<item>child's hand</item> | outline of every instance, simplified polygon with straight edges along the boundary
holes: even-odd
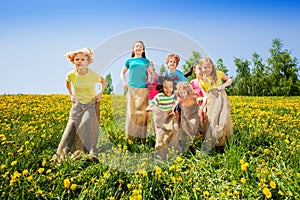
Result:
[[[162,112],[162,110],[160,108],[156,107],[154,107],[153,110],[156,115],[160,115]]]
[[[198,105],[202,105],[203,99],[203,97],[197,97],[196,101]]]
[[[171,109],[168,114],[170,116],[174,116],[175,114],[174,109]]]
[[[125,88],[123,89],[127,91],[128,89],[128,84],[126,82],[123,87]]]
[[[72,95],[70,95],[70,98],[71,102],[75,103],[76,98]]]
[[[102,97],[102,93],[98,94],[96,98],[96,102],[100,102],[100,101]]]
[[[220,91],[225,89],[225,86],[221,85],[220,87],[219,85],[217,89]]]

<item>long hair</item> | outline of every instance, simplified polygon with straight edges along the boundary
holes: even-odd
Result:
[[[141,41],[135,41],[133,44],[132,50],[131,57],[135,57],[134,47],[136,43],[141,43],[143,47],[144,52],[142,54],[142,58],[146,58],[145,50],[145,46],[143,42]]]
[[[212,80],[211,85],[214,85],[217,81],[216,68],[213,62],[210,58],[206,57],[202,58],[199,62],[199,65],[202,67],[206,65],[211,65],[212,69],[211,76],[212,76]],[[203,73],[201,69],[200,71],[200,75],[203,76]]]

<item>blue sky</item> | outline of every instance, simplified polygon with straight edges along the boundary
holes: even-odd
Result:
[[[1,0],[0,23],[0,53],[1,63],[0,94],[49,94],[66,93],[65,84],[65,75],[74,68],[63,55],[67,52],[86,47],[95,48],[105,41],[123,32],[146,27],[154,27],[176,31],[189,37],[203,47],[211,58],[215,61],[221,57],[229,70],[229,75],[235,75],[235,68],[233,61],[234,57],[251,60],[251,56],[255,52],[262,56],[264,60],[268,58],[273,39],[280,38],[284,44],[284,48],[292,51],[292,56],[300,59],[300,42],[299,38],[300,32],[299,24],[300,16],[299,12],[300,2],[288,0],[261,1],[256,0],[248,1],[206,1],[200,0],[188,1],[153,0],[149,1],[121,0],[89,0],[85,1],[73,0],[51,1],[29,0],[23,1],[19,0],[9,1]],[[113,82],[117,85],[120,71],[124,62],[130,56],[129,53],[124,55],[116,55],[117,61],[102,74],[109,73],[113,74]],[[158,64],[162,64],[167,52],[161,52],[160,57],[149,51],[151,59]],[[130,52],[133,41],[129,41],[128,50]],[[114,52],[114,49],[107,48],[107,52]],[[159,41],[162,38],[155,38]],[[144,41],[147,47],[147,41]],[[180,65],[184,64],[183,60]]]

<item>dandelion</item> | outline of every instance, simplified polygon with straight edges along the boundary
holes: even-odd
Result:
[[[241,170],[244,171],[246,171],[247,170],[247,166],[244,164],[241,165]]]
[[[49,169],[46,171],[46,175],[47,174],[51,173],[51,169]]]
[[[237,183],[237,181],[233,180],[232,183],[234,185],[238,184]]]
[[[272,189],[275,189],[276,187],[276,183],[274,181],[270,181],[270,185]]]
[[[240,180],[242,184],[245,184],[246,183],[246,179],[245,178],[241,178]]]
[[[204,191],[203,194],[203,196],[209,196],[211,194],[207,191]]]
[[[270,192],[269,188],[265,187],[265,189],[264,187],[262,191],[263,193],[266,197],[267,198],[271,198],[272,196],[271,192]]]
[[[241,159],[240,162],[241,166],[242,165],[246,162],[245,161]]]
[[[131,184],[127,184],[127,188],[129,189],[133,186]]]
[[[42,164],[42,166],[45,166],[46,164],[46,159],[43,159]]]
[[[284,194],[280,189],[278,192],[279,195],[283,196]]]
[[[63,184],[64,182],[64,187],[69,188],[70,184],[70,180],[67,178],[65,180],[64,178]]]
[[[72,184],[70,187],[71,190],[75,190],[77,186],[76,184]]]
[[[139,173],[140,174],[146,177],[147,177],[147,171],[143,170],[140,170]]]
[[[177,157],[176,160],[177,162],[181,162],[183,159],[181,157]]]
[[[175,169],[175,165],[171,165],[169,168],[169,171],[173,171],[171,170]]]
[[[156,166],[155,165],[156,174],[159,175],[162,173],[162,169],[160,167]]]
[[[17,164],[17,161],[15,160],[11,162],[11,166],[13,166]]]
[[[43,193],[43,191],[39,189],[36,193],[38,195],[42,195]]]
[[[4,164],[2,164],[0,168],[2,170],[6,168],[6,165]]]
[[[129,145],[133,144],[133,141],[129,139],[128,138],[128,143]]]
[[[40,174],[42,174],[44,172],[44,168],[40,168],[36,171]]]
[[[235,195],[239,195],[239,192],[235,190],[234,190],[233,194]]]
[[[27,176],[27,181],[30,182],[31,182],[33,178],[34,177],[30,176],[28,178]]]
[[[25,170],[21,173],[25,176],[29,175],[28,174],[28,170]]]

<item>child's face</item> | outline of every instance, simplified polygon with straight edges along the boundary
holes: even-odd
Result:
[[[138,42],[137,41],[134,45],[133,50],[136,56],[137,55],[142,55],[143,51],[144,53],[144,48],[142,43]]]
[[[198,65],[196,65],[195,68],[195,75],[198,76],[199,75],[201,71],[201,67]]]
[[[211,76],[212,70],[212,66],[210,64],[206,64],[202,66],[202,71],[203,75],[209,76],[210,74]]]
[[[168,68],[172,71],[176,69],[178,64],[176,60],[173,58],[171,58],[168,62],[167,67],[168,65]]]
[[[81,68],[85,68],[89,65],[88,56],[85,55],[81,53],[77,54],[76,54],[74,58],[74,64],[76,67],[76,69]]]
[[[171,96],[173,93],[173,81],[164,81],[163,84],[163,91],[166,96]]]

